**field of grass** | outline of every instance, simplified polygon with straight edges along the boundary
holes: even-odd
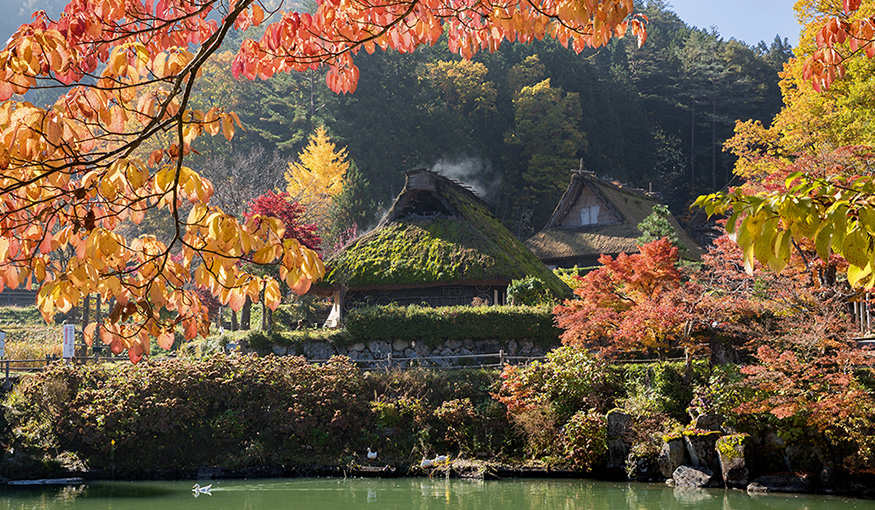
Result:
[[[40,366],[45,364],[44,360],[47,355],[61,355],[62,349],[62,339],[61,326],[57,324],[46,324],[34,305],[30,307],[0,307],[0,329],[6,333],[6,346],[5,359],[22,360],[41,360],[27,365]],[[12,368],[24,368],[25,365],[19,364]]]

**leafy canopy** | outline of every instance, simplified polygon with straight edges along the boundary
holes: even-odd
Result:
[[[718,193],[700,197],[695,203],[709,214],[730,214],[725,229],[743,250],[745,268],[752,273],[755,259],[778,273],[788,265],[793,247],[811,247],[820,261],[827,264],[834,253],[847,261],[847,278],[852,287],[871,288],[875,285],[875,183],[872,178],[871,129],[872,110],[869,105],[872,63],[852,57],[863,53],[870,58],[874,56],[875,3],[858,0],[844,0],[842,13],[832,5],[804,0],[797,4],[811,21],[803,29],[797,58],[788,63],[782,84],[785,106],[768,130],[756,122],[740,123],[727,147],[741,157],[735,172],[749,180],[745,186],[726,193]]]

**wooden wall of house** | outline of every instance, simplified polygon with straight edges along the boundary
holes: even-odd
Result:
[[[345,310],[363,306],[396,304],[404,306],[413,304],[430,306],[434,307],[441,306],[470,305],[475,302],[488,305],[497,304],[505,304],[507,286],[484,286],[451,285],[447,286],[406,289],[378,290],[349,290],[345,297]]]
[[[610,224],[619,222],[621,220],[606,207],[603,201],[598,197],[588,188],[584,187],[576,201],[570,208],[558,226],[565,228],[575,228],[583,226],[581,222],[581,211],[594,206],[599,206],[597,222],[592,224]]]

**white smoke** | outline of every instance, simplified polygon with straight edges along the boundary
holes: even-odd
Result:
[[[456,159],[442,158],[432,166],[430,170],[441,175],[459,182],[468,187],[478,196],[488,202],[500,192],[500,178],[495,176],[490,161],[479,158],[464,157]]]

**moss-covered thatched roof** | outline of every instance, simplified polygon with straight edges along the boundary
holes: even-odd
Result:
[[[519,241],[505,227],[490,211],[486,203],[456,182],[427,170],[413,170],[407,173],[407,183],[390,210],[375,229],[356,240],[327,261],[327,274],[320,286],[337,287],[344,280],[349,290],[366,289],[415,288],[445,285],[507,285],[511,280],[531,275],[541,279],[560,296],[569,295],[569,289]]]
[[[591,174],[575,171],[569,186],[548,223],[542,231],[525,241],[526,246],[541,260],[547,263],[560,263],[564,259],[578,259],[608,254],[631,253],[638,252],[637,239],[643,234],[636,226],[653,212],[653,206],[659,204],[655,199],[643,193],[601,180]],[[581,226],[570,226],[566,218],[579,207],[578,201],[586,189],[603,207],[610,221]],[[687,258],[698,259],[703,250],[692,240],[674,217],[670,216],[669,221],[676,231],[679,241],[688,249]]]

